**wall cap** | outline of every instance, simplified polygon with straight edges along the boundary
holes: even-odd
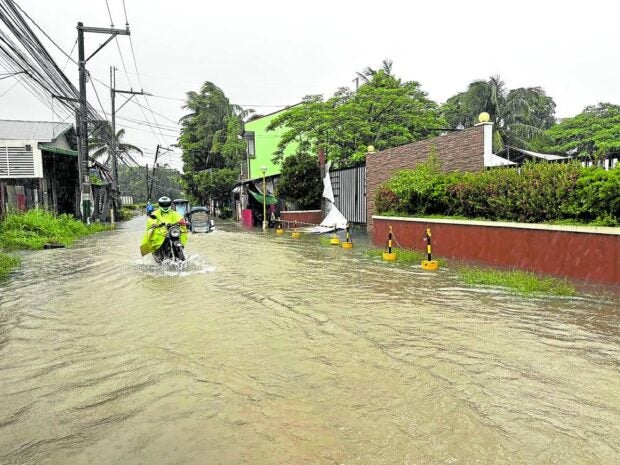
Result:
[[[294,213],[292,214],[305,213],[314,213],[321,212],[320,208],[319,210],[290,210],[282,211],[279,213],[283,214]]]
[[[488,221],[434,218],[414,217],[397,217],[373,215],[373,220],[388,220],[421,223],[449,224],[462,225],[492,227],[539,230],[578,233],[600,234],[620,236],[620,227],[583,226],[565,225],[551,225],[535,223],[524,223],[510,222]]]

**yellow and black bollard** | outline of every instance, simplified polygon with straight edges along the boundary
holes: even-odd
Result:
[[[301,233],[297,231],[297,222],[295,219],[294,224],[294,229],[291,235],[292,238],[299,238],[301,237]]]
[[[347,223],[346,228],[346,241],[342,243],[342,248],[348,249],[352,249],[353,248],[353,244],[351,240],[350,233],[350,223]]]
[[[425,239],[427,243],[427,260],[422,261],[421,264],[422,269],[427,270],[436,270],[439,268],[438,261],[432,260],[431,237],[431,232],[430,228],[427,228],[426,235]]]
[[[395,261],[397,257],[395,252],[392,251],[392,227],[390,224],[388,234],[388,247],[387,252],[383,252],[383,260],[388,261]]]
[[[331,239],[330,240],[330,245],[340,245],[340,241],[337,235],[337,225],[334,225],[334,232]]]
[[[284,234],[284,230],[282,226],[282,221],[278,219],[278,226],[276,230],[276,234],[278,235],[282,235]]]

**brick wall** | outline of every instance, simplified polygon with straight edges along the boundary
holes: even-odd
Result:
[[[366,188],[367,210],[367,227],[370,232],[373,228],[372,215],[375,214],[374,196],[379,185],[388,180],[399,170],[413,168],[419,163],[427,160],[433,148],[442,164],[442,171],[481,171],[484,167],[484,126],[481,125],[461,131],[449,133],[449,134],[370,154],[366,158]]]

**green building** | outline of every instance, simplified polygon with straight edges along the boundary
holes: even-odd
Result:
[[[286,132],[286,128],[281,127],[269,132],[266,131],[267,126],[279,115],[290,107],[283,109],[256,119],[245,124],[244,138],[248,146],[248,159],[249,179],[261,179],[264,173],[260,170],[263,166],[267,168],[265,175],[268,177],[280,174],[281,170],[281,165],[271,162],[281,137]],[[290,143],[284,151],[285,156],[295,153],[297,147],[297,143]]]

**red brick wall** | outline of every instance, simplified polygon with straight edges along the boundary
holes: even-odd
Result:
[[[573,232],[568,230],[528,229],[523,228],[441,223],[430,220],[403,221],[376,217],[374,221],[373,242],[379,246],[387,244],[388,227],[392,225],[394,238],[402,247],[425,251],[426,244],[423,240],[427,226],[431,228],[433,255],[472,261],[503,267],[520,269],[595,282],[620,284],[620,234],[611,232],[607,234]]]
[[[449,133],[449,134],[370,154],[366,158],[366,188],[367,210],[367,227],[370,232],[373,228],[372,214],[375,214],[374,196],[379,185],[388,180],[399,170],[413,168],[419,163],[427,160],[433,148],[442,165],[443,171],[481,171],[484,167],[484,126],[481,125],[461,131]]]

